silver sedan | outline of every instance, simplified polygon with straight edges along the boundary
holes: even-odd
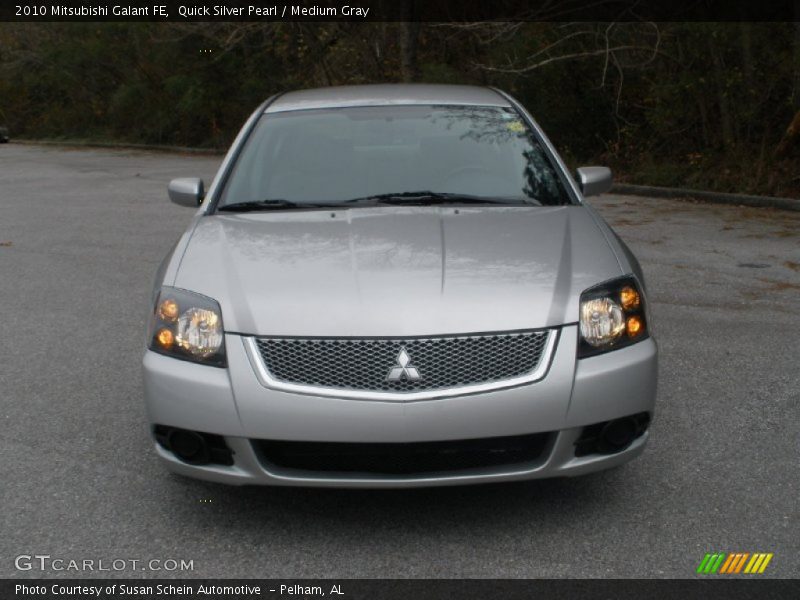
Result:
[[[175,179],[169,185],[170,199],[197,211],[157,273],[143,365],[145,400],[156,452],[171,471],[224,483],[356,487],[403,487],[465,484],[577,475],[623,464],[644,451],[656,397],[657,355],[641,268],[629,249],[583,198],[609,190],[612,175],[605,167],[584,167],[574,180],[544,133],[520,104],[504,92],[490,88],[436,85],[374,85],[306,90],[276,95],[259,106],[242,128],[207,192],[199,179]]]

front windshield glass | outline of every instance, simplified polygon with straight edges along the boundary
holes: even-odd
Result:
[[[460,195],[515,204],[558,205],[571,203],[559,178],[543,150],[516,112],[508,108],[473,106],[425,106],[413,105],[340,108],[283,112],[263,115],[236,162],[217,207],[243,203],[281,200],[295,204],[312,203],[336,203],[396,194],[411,194],[424,191],[436,194]]]

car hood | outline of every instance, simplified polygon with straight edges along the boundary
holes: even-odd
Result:
[[[579,294],[586,288],[621,274],[620,264],[589,212],[581,206],[539,207],[434,207],[373,207],[333,211],[311,210],[212,215],[199,218],[179,266],[174,285],[219,300],[226,331],[248,334],[290,336],[412,336],[540,328],[577,322]]]

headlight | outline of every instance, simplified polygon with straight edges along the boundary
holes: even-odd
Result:
[[[224,332],[220,307],[215,300],[189,291],[164,286],[157,295],[148,332],[148,348],[159,353],[185,360],[222,367],[226,366],[224,340]]]
[[[631,277],[625,277],[598,285],[585,291],[581,296],[579,321],[580,329],[580,338],[578,352],[579,358],[595,355],[629,345],[647,338],[649,334],[646,322],[644,297],[636,280]]]

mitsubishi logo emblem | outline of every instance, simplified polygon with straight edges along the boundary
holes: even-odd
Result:
[[[396,359],[397,365],[391,369],[387,377],[387,381],[397,381],[401,380],[405,377],[408,381],[415,381],[420,380],[421,376],[416,368],[410,365],[411,360],[405,348],[403,347]]]

